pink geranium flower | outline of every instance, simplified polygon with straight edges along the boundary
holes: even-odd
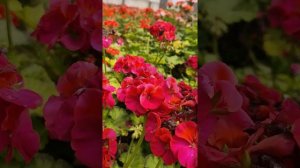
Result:
[[[198,163],[197,162],[198,156],[197,152],[198,136],[197,125],[196,123],[191,121],[187,121],[182,123],[177,126],[175,131],[175,135],[171,141],[170,145],[171,149],[181,165],[186,167],[189,168],[196,168]]]

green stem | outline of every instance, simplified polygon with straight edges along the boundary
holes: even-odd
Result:
[[[159,168],[162,162],[162,159],[159,158],[159,159],[158,163],[157,163],[155,168]]]
[[[162,55],[159,59],[156,64],[159,64],[163,57],[164,57],[163,53]]]
[[[4,1],[5,5],[5,9],[6,13],[5,12],[6,18],[6,22],[7,36],[8,40],[9,48],[12,48],[13,44],[12,42],[11,31],[11,22],[9,8],[8,0],[6,0]]]
[[[126,157],[125,164],[128,160],[128,158],[132,148],[134,139],[132,139],[130,143],[128,151]]]
[[[124,168],[129,168],[130,165],[135,157],[138,153],[140,147],[143,141],[145,134],[144,128],[142,134],[140,137],[137,144],[136,145],[133,152],[130,156],[130,157],[126,163],[124,164]]]

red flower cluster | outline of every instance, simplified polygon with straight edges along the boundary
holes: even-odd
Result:
[[[101,146],[99,127],[101,120],[101,99],[102,101],[101,92],[101,73],[98,67],[91,63],[79,61],[70,66],[66,73],[58,80],[57,89],[59,93],[59,96],[51,96],[48,100],[44,108],[44,117],[46,121],[45,124],[51,138],[66,141],[70,141],[72,148],[75,152],[77,159],[87,166],[90,167],[100,168],[101,166],[99,160],[101,153],[101,148],[94,148],[97,146]],[[103,81],[104,89],[104,97],[107,101],[104,101],[104,106],[113,106],[114,103],[110,93],[114,89],[107,84],[107,81]]]
[[[149,28],[149,32],[159,41],[171,41],[175,40],[176,36],[175,34],[176,28],[175,26],[168,22],[162,21],[157,21]]]
[[[186,63],[186,65],[194,69],[195,70],[199,69],[198,68],[198,56],[196,55],[192,55],[194,56],[190,56],[188,59]]]
[[[42,98],[36,93],[26,89],[22,88],[23,82],[22,78],[13,65],[9,63],[5,55],[0,52],[0,152],[7,151],[6,161],[10,161],[14,155],[14,151],[16,148],[26,162],[29,162],[38,151],[40,143],[39,136],[37,132],[33,130],[31,119],[28,110],[38,107],[42,102]]]
[[[146,133],[145,137],[146,141],[150,142],[151,151],[155,155],[163,158],[165,164],[170,165],[178,160],[183,165],[191,168],[197,166],[197,146],[196,148],[197,137],[196,124],[190,121],[195,119],[196,115],[196,110],[197,100],[196,90],[182,82],[178,83],[174,78],[170,77],[166,79],[159,73],[155,67],[148,63],[141,57],[128,55],[118,59],[114,67],[114,70],[125,74],[126,76],[122,82],[120,87],[117,91],[117,97],[120,102],[124,102],[127,108],[138,116],[147,115],[147,120],[145,124],[145,129]],[[189,159],[182,159],[183,156],[187,156]],[[175,130],[175,136],[171,135]],[[178,127],[176,123],[180,123]]]
[[[202,66],[199,71],[200,84],[199,94],[200,100],[199,105],[200,107],[198,115],[200,126],[200,161],[204,167],[232,167],[230,166],[244,167],[251,164],[258,167],[269,167],[275,164],[284,167],[295,167],[297,154],[295,153],[296,145],[299,140],[298,134],[300,129],[298,124],[300,120],[300,106],[290,98],[284,99],[280,93],[273,89],[266,87],[253,76],[247,76],[242,84],[238,85],[232,70],[224,64],[219,62],[211,62]],[[281,158],[280,162],[276,158]],[[250,157],[250,160],[245,157]]]
[[[116,138],[117,136],[114,130],[109,128],[105,128],[102,133],[103,134],[102,138],[103,142],[102,150],[103,154],[103,159],[102,168],[111,168],[113,163],[113,159],[115,159],[115,155],[117,151],[117,143]]]
[[[106,20],[105,22],[104,20],[104,25],[109,28],[115,28],[119,26],[119,23],[113,20]]]
[[[298,0],[272,0],[272,2],[268,12],[268,16],[272,26],[275,27],[279,27],[283,29],[286,34],[299,40],[300,38],[300,14],[299,10],[300,6],[300,1]]]
[[[77,0],[73,2],[68,1],[64,0],[56,1],[58,0],[50,0],[50,7],[46,13],[42,17],[36,29],[32,34],[38,41],[51,47],[56,43],[61,43],[66,48],[73,51],[82,50],[88,50],[92,48],[98,51],[101,51],[101,40],[102,26],[101,9],[102,1],[96,0],[91,0],[87,1],[83,0]]]

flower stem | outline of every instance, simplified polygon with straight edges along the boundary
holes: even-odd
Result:
[[[5,9],[6,13],[5,12],[6,18],[6,22],[7,36],[8,40],[9,48],[12,48],[13,44],[12,44],[11,29],[11,22],[9,8],[8,0],[6,0],[4,1],[5,5]]]
[[[130,165],[137,154],[142,143],[145,135],[145,133],[144,128],[142,134],[140,137],[137,144],[135,145],[133,153],[131,154],[129,159],[128,160],[124,165],[124,168],[129,168]]]

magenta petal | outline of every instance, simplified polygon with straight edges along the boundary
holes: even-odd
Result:
[[[228,110],[230,112],[235,112],[241,108],[242,106],[243,100],[241,95],[235,87],[236,86],[227,81],[218,81],[216,86],[219,90],[221,92],[221,96],[220,100],[223,106],[225,106]]]
[[[185,166],[187,168],[196,168],[197,166],[197,149],[191,147],[185,146],[187,147],[181,148],[181,149],[178,153],[178,159],[181,165]]]
[[[20,153],[23,157],[24,159],[27,163],[33,158],[34,154],[38,152],[40,144],[40,142],[39,135],[33,130],[32,126],[31,119],[27,111],[24,111],[20,116],[19,121],[20,121],[18,126],[16,129],[13,133],[12,138],[12,144]]]
[[[101,118],[101,92],[97,89],[88,89],[83,93],[81,94],[79,98],[75,107],[74,121],[74,125],[71,136],[72,136],[71,143],[73,150],[75,150],[75,154],[78,160],[84,164],[89,167],[96,168],[101,168],[100,162],[101,154],[101,130],[100,126]]]
[[[0,98],[1,98],[6,101],[23,107],[30,108],[35,108],[40,105],[41,105],[42,101],[42,100],[41,96],[40,96],[34,92],[26,89],[15,90],[6,88],[2,88],[1,90],[0,88]]]
[[[76,101],[77,98],[75,96],[70,98],[66,99],[59,97],[51,96],[48,100],[45,106],[43,111],[44,111],[45,124],[47,129],[48,130],[51,137],[56,139],[65,141],[70,140],[70,135],[71,129],[73,126],[73,112]]]
[[[237,82],[237,80],[234,74],[234,73],[230,67],[223,63],[218,61],[214,62],[210,62],[203,65],[200,70],[203,74],[204,73],[209,76],[209,77],[213,82],[222,80],[227,81],[232,84],[235,85]]]
[[[253,120],[250,117],[244,110],[241,109],[233,113],[228,114],[230,115],[224,116],[224,118],[225,120],[234,122],[236,125],[244,129],[252,127],[254,124]]]
[[[190,145],[187,141],[181,138],[179,138],[175,136],[174,136],[171,141],[170,144],[171,149],[176,156],[177,156],[180,150],[185,147]]]
[[[148,114],[146,123],[145,124],[145,132],[146,130],[145,139],[147,141],[151,141],[151,140],[154,136],[155,132],[161,127],[161,120],[158,114],[153,112],[152,112]]]

